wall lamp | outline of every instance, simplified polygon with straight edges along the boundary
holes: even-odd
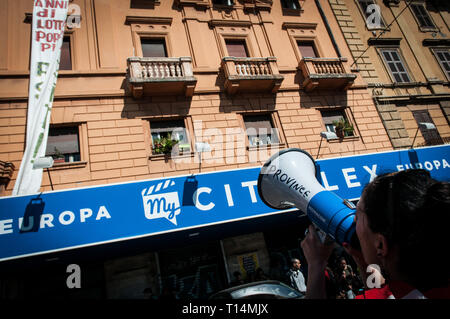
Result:
[[[54,190],[50,174],[49,168],[53,167],[54,161],[52,157],[40,157],[35,160],[33,164],[33,169],[42,169],[46,168],[48,174],[51,187],[52,190]]]

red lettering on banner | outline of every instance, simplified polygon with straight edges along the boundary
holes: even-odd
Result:
[[[63,30],[65,25],[63,20],[47,20],[39,19],[37,22],[37,28],[40,29],[48,29],[59,30]]]
[[[38,7],[43,7],[41,0],[36,0],[35,5],[36,7],[40,6]]]
[[[37,16],[42,17],[48,17],[48,9],[43,9],[43,11],[39,11],[37,12]]]
[[[67,8],[67,4],[68,4],[67,0],[60,0],[62,1],[56,0],[46,0],[45,3],[46,3],[45,7],[49,8],[59,8],[64,9],[62,8]],[[36,3],[38,2],[41,3],[41,5],[40,5],[42,8],[42,2],[38,0]]]

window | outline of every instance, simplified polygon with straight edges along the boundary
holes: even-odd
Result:
[[[245,40],[235,40],[227,39],[225,41],[228,53],[229,56],[236,57],[248,57],[248,51],[246,45]]]
[[[61,48],[60,61],[59,71],[60,70],[72,70],[71,46],[70,36],[64,36]]]
[[[191,146],[188,137],[188,133],[185,127],[185,123],[183,119],[173,120],[162,121],[150,120],[150,129],[152,141],[152,155],[163,154],[168,154],[172,153],[172,149],[176,150],[177,154],[181,154],[184,152],[190,152]]]
[[[318,57],[318,55],[313,41],[297,41],[297,44],[302,57]]]
[[[421,133],[425,141],[425,145],[438,145],[443,144],[443,141],[437,129],[428,129],[421,126],[419,126],[420,128]],[[412,111],[412,113],[418,125],[420,124],[418,123],[430,123],[434,125],[434,123],[428,111],[426,110],[419,110],[417,111]]]
[[[141,45],[143,56],[144,57],[167,57],[167,53],[165,41],[164,39],[148,38],[141,38]]]
[[[369,29],[378,28],[385,28],[386,26],[381,15],[380,8],[375,2],[374,0],[358,0],[359,5],[362,11],[366,21],[366,24]],[[376,14],[379,13],[379,19],[378,21]],[[378,7],[376,7],[372,6],[374,5]]]
[[[395,82],[400,83],[404,83],[411,82],[411,80],[406,69],[399,52],[398,49],[381,49],[381,53],[384,60],[390,71]]]
[[[213,4],[222,5],[229,6],[233,6],[233,0],[213,0]]]
[[[79,126],[71,126],[53,127],[51,126],[49,130],[46,152],[46,156],[52,156],[55,163],[68,162],[77,162],[81,160],[79,142]]]
[[[244,115],[243,117],[250,146],[256,146],[265,145],[276,144],[280,143],[276,128],[274,128],[273,122],[272,118],[270,114],[259,114],[257,115]]]
[[[290,9],[299,10],[300,8],[300,6],[298,0],[281,0],[282,8],[286,9]]]
[[[433,52],[440,64],[443,70],[446,75],[448,80],[450,80],[450,49],[434,49]]]
[[[417,20],[420,27],[423,28],[430,28],[434,29],[435,28],[434,24],[431,19],[431,18],[428,13],[423,4],[411,4],[411,8]]]
[[[342,137],[350,136],[354,136],[354,128],[352,124],[348,120],[346,116],[345,110],[321,110],[321,113],[324,124],[327,131],[330,132],[336,133],[337,136]]]

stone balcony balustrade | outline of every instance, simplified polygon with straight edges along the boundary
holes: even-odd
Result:
[[[127,59],[128,67],[128,83],[134,98],[142,98],[143,96],[168,95],[179,95],[192,96],[198,79],[193,76],[192,63],[191,57],[132,57]]]
[[[278,90],[284,78],[279,73],[275,57],[259,58],[235,57],[224,57],[222,60],[222,68],[225,74],[225,88],[228,94],[232,95],[241,92],[267,92],[276,93]]]
[[[317,88],[322,89],[348,89],[353,83],[356,78],[356,75],[351,73],[348,69],[346,58],[312,58],[305,57],[300,61],[299,66],[300,69],[304,78],[302,86],[307,92]]]

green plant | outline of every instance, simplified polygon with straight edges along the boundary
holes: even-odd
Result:
[[[334,125],[336,130],[336,134],[339,136],[341,133],[342,135],[341,137],[345,136],[349,136],[353,135],[354,128],[353,125],[347,120],[342,117],[338,120],[340,121],[333,121],[332,125],[333,124]]]
[[[62,154],[55,146],[54,149],[54,153],[52,157],[55,159],[62,159],[64,158],[64,154]]]
[[[180,141],[173,139],[172,138],[170,133],[166,136],[168,137],[164,137],[155,140],[153,146],[155,155],[156,154],[170,154],[172,150],[172,148]]]

